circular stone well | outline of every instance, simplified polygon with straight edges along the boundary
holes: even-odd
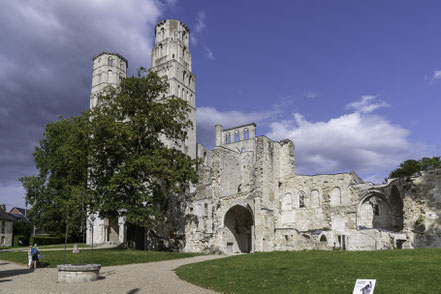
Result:
[[[101,266],[100,264],[63,264],[57,266],[58,274],[58,281],[65,283],[78,283],[96,281],[99,277],[99,273]]]

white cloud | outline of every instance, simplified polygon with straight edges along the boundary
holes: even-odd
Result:
[[[194,25],[194,29],[191,35],[190,36],[190,41],[193,46],[196,46],[198,42],[198,40],[196,36],[198,34],[206,28],[206,21],[205,23],[206,17],[206,13],[203,11],[199,11],[196,17],[195,23]]]
[[[210,107],[198,107],[196,115],[197,123],[197,142],[209,147],[214,146],[215,134],[215,125],[218,123],[222,124],[224,128],[228,128],[250,123],[257,123],[274,116],[274,111],[264,112],[253,112],[247,113],[235,110],[222,112]]]
[[[437,70],[439,71],[434,71],[433,77],[432,78],[433,80],[437,79],[441,79],[441,70]]]
[[[383,101],[379,101],[378,103],[371,103],[372,100],[376,99],[376,96],[362,96],[360,101],[356,101],[351,103],[347,105],[347,108],[351,109],[351,108],[360,113],[368,113],[372,112],[377,109],[383,107],[389,107],[389,105]]]
[[[296,162],[297,172],[301,174],[331,173],[354,170],[372,179],[384,178],[390,170],[394,168],[402,161],[412,157],[422,150],[422,146],[417,146],[408,140],[409,131],[398,125],[393,124],[383,117],[370,113],[377,108],[387,106],[385,102],[374,103],[375,96],[363,96],[361,100],[348,105],[355,110],[353,112],[325,121],[312,122],[300,114],[296,112],[291,120],[277,121],[271,123],[271,131],[267,133],[268,137],[277,140],[288,138],[294,141],[296,148]]]
[[[190,41],[193,46],[196,46],[198,42],[193,33],[192,35],[191,33],[190,37]]]
[[[205,21],[206,15],[207,14],[203,11],[199,11],[197,16],[196,19],[195,32],[199,33],[200,32],[206,27]]]
[[[309,98],[313,99],[314,98],[318,97],[320,95],[316,92],[312,91],[307,91],[305,94],[306,97]]]
[[[213,60],[215,60],[216,59],[214,55],[213,54],[213,53],[209,48],[205,47],[204,49],[205,55],[208,59]]]

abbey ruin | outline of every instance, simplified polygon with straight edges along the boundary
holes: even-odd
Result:
[[[432,170],[419,173],[410,178],[392,179],[385,184],[377,185],[366,183],[353,172],[335,174],[306,176],[295,174],[295,153],[294,142],[287,140],[276,142],[264,136],[257,136],[255,123],[225,129],[219,124],[215,126],[215,145],[212,150],[196,143],[195,77],[192,71],[192,59],[189,49],[189,28],[178,20],[167,19],[157,24],[155,28],[155,43],[152,53],[152,65],[151,70],[168,77],[170,86],[169,94],[185,99],[194,110],[189,114],[194,126],[181,150],[193,158],[201,158],[202,164],[198,167],[199,183],[186,194],[185,201],[175,204],[168,213],[168,222],[156,228],[146,229],[136,236],[145,249],[164,249],[191,252],[212,252],[229,253],[286,250],[320,249],[367,250],[410,248],[441,247],[441,170]],[[120,79],[126,77],[128,61],[119,54],[104,52],[94,57],[91,99],[91,108],[95,105],[97,96],[108,86],[118,87]],[[128,227],[121,216],[118,220],[96,219],[94,223],[94,243],[106,243],[123,244],[127,241]],[[89,227],[87,238],[88,244],[92,241]]]

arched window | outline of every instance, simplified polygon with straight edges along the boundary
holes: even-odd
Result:
[[[286,193],[283,198],[282,200],[281,207],[282,211],[288,211],[292,209],[293,208],[292,197],[291,193]]]
[[[207,162],[207,152],[204,152],[203,154],[203,158],[205,165]]]
[[[311,191],[311,205],[312,207],[316,207],[320,206],[320,194],[318,190],[315,189]]]
[[[225,139],[225,143],[227,144],[231,143],[231,137],[230,133],[227,133]]]
[[[327,239],[325,235],[322,235],[320,238],[320,242],[327,242]]]
[[[246,148],[244,147],[242,147],[241,151],[242,153],[246,151]]]
[[[301,208],[305,207],[305,192],[303,191],[299,191],[299,207]]]
[[[238,131],[235,131],[234,134],[234,141],[236,142],[240,141],[240,136]]]
[[[108,57],[108,65],[111,66],[113,65],[113,58],[112,57]]]
[[[246,128],[243,132],[243,139],[245,140],[249,139],[249,130],[247,129]]]
[[[337,206],[341,205],[341,191],[339,187],[334,187],[331,191],[329,195],[330,197],[330,205],[333,206]]]

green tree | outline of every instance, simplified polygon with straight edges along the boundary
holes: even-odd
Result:
[[[420,171],[425,170],[437,168],[441,168],[441,156],[435,157],[435,156],[431,158],[425,157],[419,160],[412,160],[414,159],[407,160],[401,163],[399,168],[398,168],[389,173],[389,178],[395,178],[406,177],[410,176],[415,173]]]
[[[117,91],[98,98],[97,106],[90,111],[90,131],[91,137],[90,148],[92,152],[89,161],[90,208],[102,217],[114,219],[118,216],[125,216],[128,223],[146,226],[150,224],[152,219],[158,219],[168,207],[170,197],[178,197],[187,189],[190,182],[196,182],[195,161],[177,149],[187,137],[187,130],[193,126],[188,114],[192,110],[186,101],[177,97],[166,98],[169,86],[166,78],[140,68],[137,76],[123,79]]]
[[[56,121],[48,124],[44,134],[44,138],[40,141],[40,145],[36,147],[33,155],[36,166],[39,171],[38,175],[23,177],[19,179],[22,183],[26,191],[26,204],[32,205],[30,216],[36,225],[52,235],[57,236],[64,235],[67,223],[69,223],[68,235],[72,238],[79,238],[79,230],[81,223],[81,211],[82,199],[86,193],[87,183],[88,140],[89,142],[88,127],[89,121],[87,112],[69,119],[61,117]]]

